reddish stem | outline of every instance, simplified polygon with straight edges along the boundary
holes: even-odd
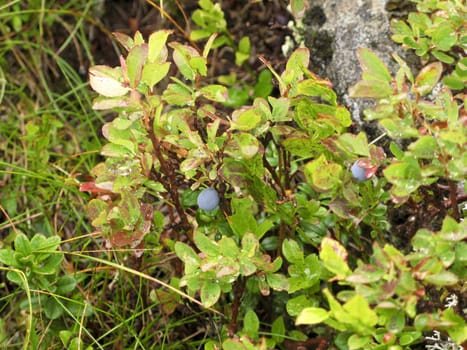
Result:
[[[457,221],[459,221],[460,214],[459,213],[457,197],[457,185],[454,181],[450,180],[449,181],[450,199],[453,218]]]
[[[236,331],[236,327],[239,310],[240,301],[244,291],[245,285],[244,279],[240,277],[238,281],[236,283],[234,287],[234,299],[232,307],[232,311],[231,320],[228,329],[229,336],[232,337],[235,335]]]
[[[190,240],[192,240],[190,226],[184,210],[180,202],[177,188],[174,169],[170,168],[161,151],[161,145],[152,128],[147,126],[147,128],[154,150],[156,156],[159,161],[161,167],[162,173],[168,177],[168,182],[164,181],[163,182],[164,187],[167,189],[177,212],[182,222],[183,226],[186,230]],[[161,176],[161,180],[163,179]]]

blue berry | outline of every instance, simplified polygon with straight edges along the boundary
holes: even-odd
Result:
[[[359,181],[364,181],[368,180],[367,173],[367,169],[363,167],[362,168],[359,160],[358,160],[354,162],[351,168],[351,171],[353,178]]]
[[[199,208],[204,210],[209,211],[213,210],[217,208],[219,204],[219,196],[217,191],[213,188],[207,188],[202,191],[198,196],[197,201]]]

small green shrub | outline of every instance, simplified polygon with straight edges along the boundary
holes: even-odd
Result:
[[[171,60],[166,45],[170,32],[160,31],[150,35],[147,44],[138,32],[133,38],[120,34],[116,37],[129,53],[119,67],[96,66],[90,69],[90,85],[103,96],[95,99],[95,109],[114,108],[120,115],[104,126],[103,133],[109,142],[101,152],[107,159],[93,170],[97,180],[81,186],[97,196],[87,204],[93,224],[112,246],[144,247],[146,236],[169,230],[161,244],[161,249],[173,250],[186,266],[178,286],[187,288],[189,295],[198,296],[205,307],[233,304],[223,346],[263,347],[282,343],[286,332],[262,342],[258,336],[256,307],[260,296],[276,298],[300,324],[325,323],[342,333],[335,339],[344,349],[377,349],[392,346],[408,346],[420,342],[422,331],[435,327],[446,330],[457,343],[465,340],[465,322],[449,309],[440,316],[415,310],[427,286],[456,285],[465,262],[462,252],[464,227],[447,218],[439,235],[421,229],[413,239],[415,252],[405,255],[391,245],[374,244],[368,264],[348,256],[347,249],[339,241],[325,237],[330,233],[344,243],[352,241],[363,248],[362,233],[380,239],[388,227],[385,204],[390,199],[399,204],[414,196],[420,187],[429,185],[442,178],[453,183],[460,181],[464,173],[463,132],[458,106],[446,89],[434,103],[421,101],[441,79],[441,65],[434,63],[423,69],[414,80],[404,64],[394,80],[387,69],[371,51],[362,49],[359,53],[363,68],[363,80],[352,88],[353,96],[379,98],[379,105],[367,115],[380,120],[390,138],[416,138],[404,152],[395,142],[390,147],[396,157],[387,160],[382,148],[368,142],[364,134],[353,135],[345,132],[351,122],[349,112],[339,104],[329,82],[308,71],[309,50],[299,48],[290,57],[283,72],[279,74],[266,62],[279,85],[279,97],[255,98],[252,105],[225,113],[228,90],[222,85],[202,83],[207,73],[208,55],[213,35],[202,53],[189,46],[174,42],[167,44],[173,51]],[[202,186],[210,187],[220,202],[204,211],[195,207]],[[329,288],[320,293],[322,281],[347,287],[335,297]],[[357,160],[365,176],[355,181],[349,167]],[[184,81],[173,76],[164,84],[172,59]],[[429,111],[429,121],[420,128],[421,111]],[[237,318],[243,315],[245,331],[237,330]],[[434,246],[424,238],[428,234],[441,240]],[[155,206],[168,211],[166,220]],[[383,177],[374,176],[384,164]],[[432,126],[433,117],[445,124]],[[320,333],[330,338],[329,330],[321,329]],[[240,340],[230,338],[239,331]],[[318,305],[327,302],[329,311]],[[249,301],[239,306],[239,298]]]

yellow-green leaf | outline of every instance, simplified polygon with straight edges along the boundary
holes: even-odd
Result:
[[[415,80],[415,83],[411,90],[423,96],[431,92],[440,79],[443,71],[443,67],[441,62],[433,62],[422,69],[419,73]]]
[[[326,320],[329,316],[329,312],[326,310],[321,308],[313,307],[307,307],[302,310],[298,316],[296,320],[296,325],[311,325],[320,323]]]
[[[366,48],[360,48],[357,54],[363,71],[362,76],[362,80],[374,80],[383,81],[387,83],[391,82],[391,76],[385,64],[381,61],[377,55],[370,50]]]
[[[166,42],[168,37],[173,31],[167,30],[161,30],[151,34],[148,41],[148,61],[151,63],[158,62],[161,54]]]

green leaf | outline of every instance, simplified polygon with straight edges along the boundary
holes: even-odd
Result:
[[[209,256],[211,256],[215,257],[220,255],[220,250],[219,246],[204,234],[199,232],[200,231],[196,231],[194,234],[194,241],[198,249]]]
[[[354,334],[349,337],[348,342],[348,349],[351,350],[362,349],[366,349],[370,343],[371,341],[371,337],[369,336],[362,336],[358,334]]]
[[[335,117],[339,122],[342,128],[346,128],[352,125],[352,119],[350,113],[348,109],[342,106],[338,106],[335,111]],[[339,132],[343,132],[342,131],[338,129]]]
[[[387,322],[386,326],[389,331],[394,334],[397,334],[403,331],[406,325],[406,316],[404,312],[400,311],[395,311],[389,318]]]
[[[60,243],[60,237],[56,236],[53,236],[46,238],[40,234],[35,234],[31,240],[31,247],[35,250],[42,250],[53,251],[57,249],[59,247]],[[40,239],[37,243],[36,238],[40,237]]]
[[[247,104],[250,98],[248,91],[245,89],[233,88],[229,88],[228,91],[228,97],[226,102],[223,102],[225,106],[237,108]]]
[[[290,282],[289,293],[293,293],[300,290],[306,290],[313,287],[319,283],[319,279],[321,274],[321,265],[318,258],[315,254],[311,254],[306,257],[302,263],[297,263],[289,266],[288,271],[290,276],[289,281]]]
[[[282,96],[289,90],[293,90],[293,88],[299,81],[303,79],[304,71],[306,71],[308,67],[310,56],[310,51],[306,48],[299,48],[292,53],[287,62],[285,71],[281,75],[278,80],[279,84],[280,92]]]
[[[281,344],[284,340],[286,331],[285,324],[284,320],[282,316],[278,316],[274,321],[271,327],[271,334],[272,338],[277,344]]]
[[[349,95],[354,98],[358,97],[363,98],[367,97],[370,98],[382,98],[387,97],[391,95],[393,91],[389,83],[383,81],[371,80],[363,80],[358,82],[354,85],[349,88]]]
[[[289,287],[289,282],[287,278],[283,275],[278,273],[273,273],[275,274],[267,274],[266,279],[268,284],[271,289],[278,291],[287,291]]]
[[[126,147],[122,145],[111,143],[110,143],[103,146],[101,151],[100,154],[107,157],[120,158],[126,158],[130,157],[135,156],[135,153],[130,150]],[[130,143],[127,144],[130,145]]]
[[[66,348],[68,345],[71,338],[74,334],[72,331],[64,330],[63,330],[59,332],[59,337],[62,342],[63,346]]]
[[[103,126],[102,130],[103,136],[107,139],[113,144],[122,146],[132,153],[130,154],[136,154],[138,145],[136,143],[134,139],[134,133],[130,130],[119,129],[112,123],[108,123]]]
[[[357,135],[346,133],[339,135],[336,142],[339,147],[345,151],[358,155],[369,157],[370,153],[367,138],[365,132],[361,132]]]
[[[418,331],[405,331],[407,332],[402,332],[400,336],[399,337],[399,344],[402,346],[406,346],[411,344],[415,342],[421,338],[422,337],[422,333]]]
[[[374,80],[384,82],[388,84],[390,83],[392,78],[385,64],[381,61],[377,55],[370,50],[366,48],[359,48],[357,54],[358,58],[362,68],[362,79],[365,81],[372,81]]]
[[[190,33],[190,39],[194,41],[196,41],[208,38],[211,34],[212,33],[208,30],[200,29],[193,29]]]
[[[319,83],[314,79],[307,79],[298,83],[297,88],[297,93],[302,94],[306,96],[320,97],[320,98],[334,106],[338,105],[337,104],[337,97],[335,92],[329,87]]]
[[[237,159],[251,159],[258,153],[260,149],[260,145],[258,139],[249,133],[243,132],[233,134],[232,138],[225,149],[225,153]]]
[[[136,88],[140,81],[142,74],[143,67],[146,61],[148,52],[148,48],[146,44],[142,44],[133,47],[130,51],[126,59],[127,73],[131,89],[132,88]]]
[[[299,19],[303,17],[305,13],[306,8],[304,0],[290,0],[290,4],[292,11],[293,16],[297,19]]]
[[[167,88],[164,90],[162,99],[168,103],[168,104],[180,106],[193,104],[194,98],[193,100],[192,92],[184,86],[177,83],[175,84],[169,84]]]
[[[209,38],[206,43],[203,50],[202,56],[205,58],[207,58],[217,36],[217,33],[213,33]]]
[[[458,278],[455,274],[449,271],[442,271],[442,272],[435,274],[427,275],[424,279],[424,281],[431,283],[435,285],[440,286],[453,285],[457,283],[459,279]]]
[[[404,153],[397,144],[393,141],[392,140],[389,147],[391,152],[394,156],[396,159],[400,160],[403,158],[404,154]]]
[[[64,310],[62,306],[52,297],[49,297],[43,305],[43,309],[45,314],[49,319],[53,320],[58,318],[63,314]]]
[[[0,262],[8,267],[19,267],[18,264],[18,263],[15,257],[15,253],[13,250],[9,249],[1,249],[0,252]]]
[[[317,190],[323,192],[331,191],[338,186],[341,182],[340,177],[343,169],[341,165],[337,163],[331,162],[327,160],[324,154],[321,154],[318,158],[306,164],[304,170],[306,178],[309,184],[313,186]]]
[[[343,305],[344,310],[346,311],[354,318],[365,327],[370,328],[374,327],[377,323],[378,319],[378,316],[375,311],[371,309],[367,300],[362,296],[358,294],[351,298],[348,302]]]
[[[219,245],[220,253],[224,256],[228,257],[237,258],[240,253],[240,249],[239,248],[235,242],[231,237],[223,237],[218,243]]]
[[[447,331],[450,337],[458,344],[464,343],[467,339],[467,326],[465,320],[460,316],[455,313],[452,308],[448,308],[442,312],[441,319],[446,322],[452,324],[446,328]]]
[[[149,86],[150,89],[152,90],[156,84],[164,78],[165,78],[170,68],[171,62],[166,62],[161,64],[159,63],[145,63],[142,73],[141,81]]]
[[[259,249],[259,241],[257,237],[252,233],[246,233],[243,237],[241,243],[242,247],[242,251],[246,252],[247,257],[252,257],[256,255]]]
[[[456,32],[452,25],[449,21],[444,21],[437,26],[431,36],[432,41],[437,50],[444,51],[449,51],[457,42],[457,37]]]
[[[173,55],[173,59],[179,70],[182,75],[187,79],[191,81],[194,81],[196,75],[196,71],[192,68],[191,61],[193,57],[199,57],[198,52],[192,47],[175,42],[169,44],[174,50]]]
[[[299,315],[301,311],[305,308],[310,307],[315,304],[307,297],[308,296],[302,294],[296,297],[292,298],[287,301],[286,308],[288,314],[293,317]]]
[[[30,256],[32,253],[32,248],[30,242],[24,234],[18,234],[15,239],[14,242],[14,246],[15,250],[20,256],[25,257]]]
[[[75,290],[77,283],[76,279],[70,276],[61,276],[58,280],[56,284],[57,289],[56,292],[57,294],[64,295],[72,292]]]
[[[207,60],[206,58],[202,56],[197,55],[189,59],[189,63],[192,68],[197,75],[206,76],[207,74]]]
[[[445,76],[443,79],[443,83],[451,89],[454,90],[461,90],[467,87],[467,83],[464,81],[467,79],[462,79],[456,76],[458,75],[454,74],[450,74],[452,75]]]
[[[422,177],[421,170],[418,163],[415,159],[411,158],[405,158],[401,161],[396,161],[391,164],[383,170],[383,174],[388,181],[396,186],[397,186],[397,196],[403,196],[408,195],[413,192],[427,180],[423,181]]]
[[[464,81],[466,77],[467,79],[467,57],[463,57],[465,58],[460,59],[456,65],[455,70],[455,71],[459,77],[464,78]]]
[[[304,69],[307,69],[310,59],[310,53],[308,49],[306,48],[299,48],[294,51],[290,56],[286,64],[286,70],[292,71],[296,71],[297,75],[301,75],[302,74]]]
[[[418,39],[415,51],[416,55],[423,57],[428,57],[428,53],[430,48],[430,42],[427,38],[423,38],[423,37]]]
[[[344,278],[349,275],[350,275],[351,271],[347,264],[347,252],[343,246],[337,241],[327,237],[325,237],[321,243],[321,247],[319,256],[323,263],[324,267],[334,274],[340,279]]]
[[[295,240],[290,239],[286,239],[283,241],[282,248],[282,253],[287,260],[291,263],[303,263],[304,260],[303,251],[302,249]]]
[[[134,46],[134,39],[129,36],[125,34],[117,32],[112,33],[112,34],[123,47],[128,51]]]
[[[239,41],[238,48],[238,49],[235,53],[235,61],[236,65],[241,66],[245,61],[249,59],[251,47],[250,41],[249,37],[245,36]]]
[[[303,309],[299,315],[298,316],[295,323],[297,325],[312,325],[320,323],[324,321],[329,318],[329,312],[326,310],[321,308],[313,307],[308,307],[304,309]]]
[[[422,96],[427,94],[431,92],[440,79],[443,71],[443,67],[441,62],[433,62],[422,69],[419,73],[415,80],[415,84],[413,85],[412,90]]]
[[[142,34],[139,30],[137,30],[134,36],[134,42],[135,46],[138,45],[143,44],[145,42]]]
[[[100,96],[93,100],[92,109],[97,110],[105,110],[117,108],[123,108],[128,107],[129,103],[129,102],[128,98],[114,97],[116,98],[107,98],[104,96]]]
[[[167,30],[160,30],[155,32],[154,32],[149,36],[148,43],[148,62],[150,63],[161,62],[165,61],[165,57],[160,58],[164,48],[168,37],[173,31]]]
[[[267,99],[272,107],[272,113],[271,113],[273,122],[277,122],[286,121],[290,119],[288,116],[289,107],[290,103],[290,99],[281,97],[279,98],[275,98],[269,95]]]
[[[259,224],[258,224],[256,229],[254,233],[258,239],[261,239],[264,235],[266,233],[275,226],[274,222],[272,220],[266,219]],[[264,240],[263,243],[264,245]]]
[[[228,97],[228,93],[227,88],[221,85],[212,84],[203,87],[199,89],[199,93],[206,98],[213,101],[219,102],[223,102],[227,101]]]
[[[222,344],[222,349],[225,350],[253,350],[249,348],[247,348],[244,344],[243,345],[239,339],[234,339],[236,340],[230,339],[226,339]]]
[[[455,60],[453,57],[440,51],[434,50],[431,53],[436,59],[444,63],[451,64],[453,64]]]
[[[283,146],[285,147],[287,151],[294,155],[305,158],[310,158],[313,154],[314,149],[315,151],[316,145],[313,141],[307,134],[303,133],[295,133],[282,141]]]
[[[232,119],[231,128],[234,130],[239,130],[246,131],[251,130],[258,126],[261,120],[261,115],[256,107],[251,107],[241,110],[237,110],[233,112]]]
[[[432,159],[438,148],[438,146],[434,136],[426,135],[421,137],[415,142],[409,145],[409,148],[415,157],[420,158]]]
[[[391,30],[393,34],[391,38],[392,38],[392,40],[398,43],[402,43],[402,40],[404,37],[413,35],[411,28],[405,23],[405,21],[394,19],[391,22]]]
[[[415,36],[419,36],[428,28],[432,26],[432,21],[429,16],[425,13],[415,12],[410,12],[408,17],[408,21],[412,27],[412,30]]]
[[[216,282],[205,281],[202,286],[201,289],[201,301],[204,307],[208,308],[212,306],[217,302],[219,298],[221,293],[221,289],[218,283]]]
[[[51,254],[47,259],[43,265],[35,266],[33,269],[34,273],[41,274],[53,274],[59,272],[57,271],[63,259],[63,255],[60,253],[56,253],[58,254]]]
[[[22,276],[19,272],[15,271],[8,271],[7,274],[7,279],[12,282],[17,284],[20,286],[25,287],[23,286],[24,280],[23,282]]]
[[[400,119],[392,118],[385,118],[380,121],[380,125],[384,127],[391,138],[395,139],[406,138],[419,137],[419,131],[415,128],[413,126],[411,118]]]
[[[199,267],[200,262],[200,258],[199,257],[191,247],[184,243],[180,242],[176,242],[174,246],[175,252],[180,259],[185,263],[185,273],[188,274],[195,270]]]
[[[269,98],[274,87],[272,83],[272,74],[269,70],[265,69],[260,72],[258,78],[257,77],[257,82],[254,87],[254,92],[253,96],[255,97]],[[288,98],[287,101],[289,101]]]
[[[247,334],[250,338],[255,339],[259,338],[258,337],[259,325],[260,327],[259,319],[258,317],[254,311],[250,309],[246,313],[243,320],[243,332]]]

